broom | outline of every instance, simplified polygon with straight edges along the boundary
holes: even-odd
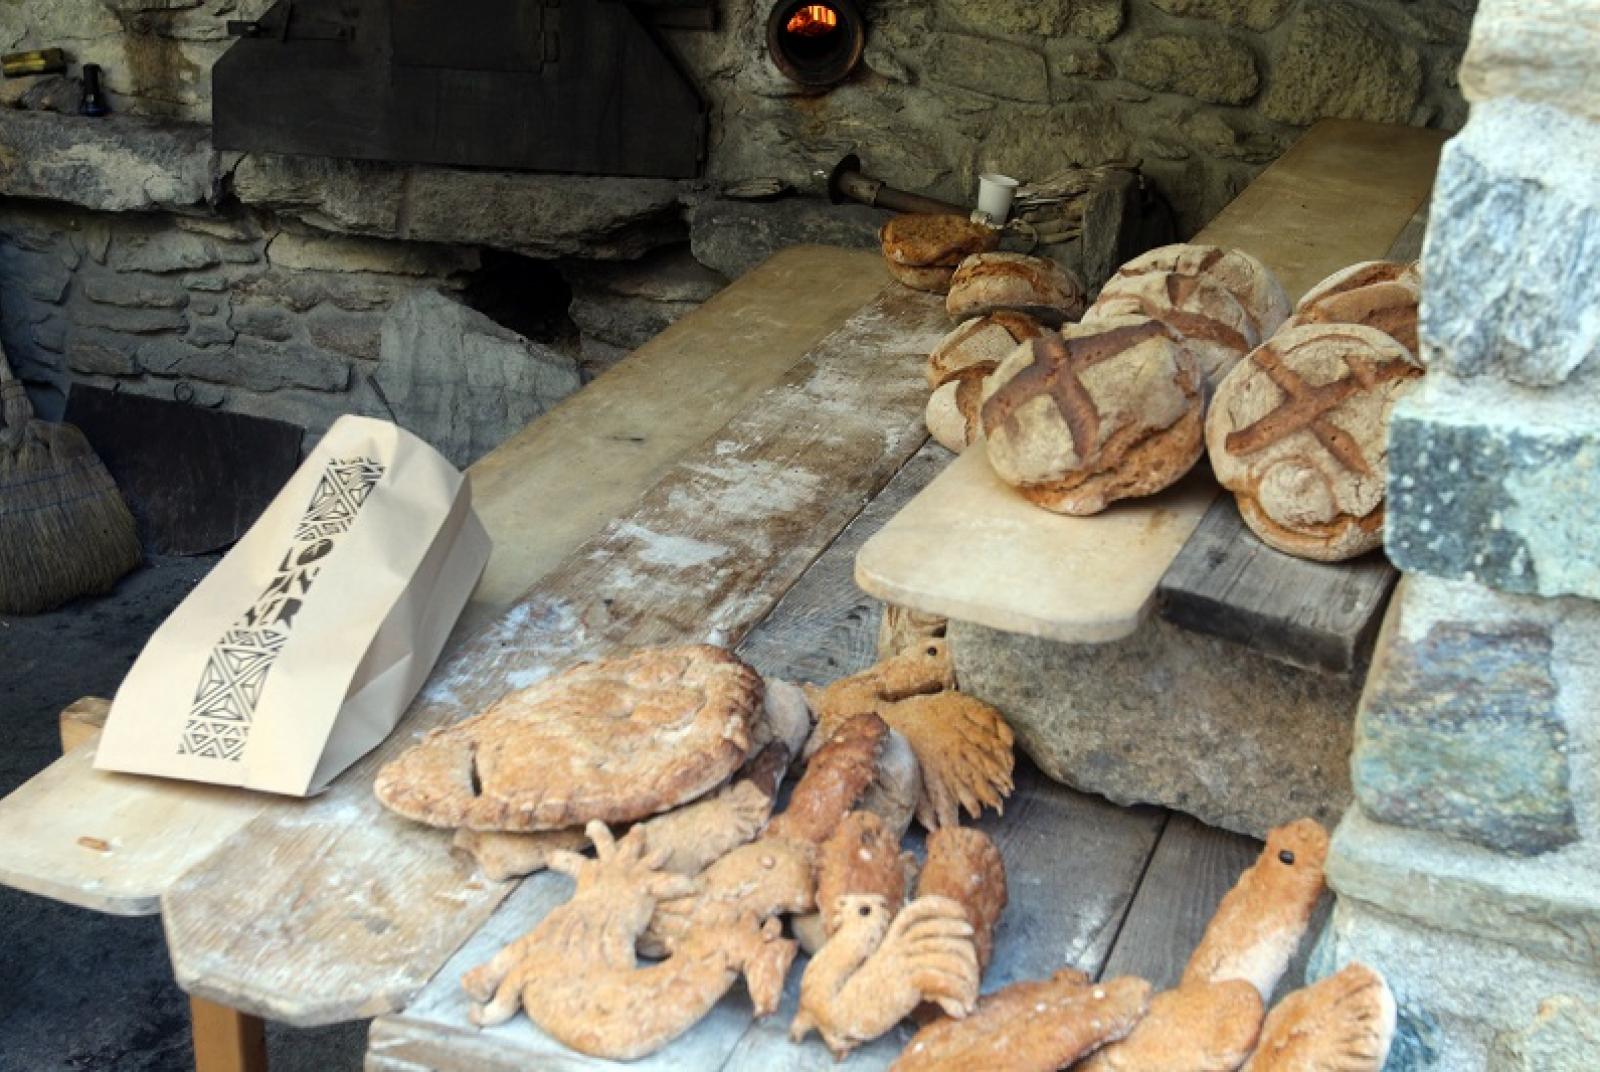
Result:
[[[110,476],[77,427],[34,419],[31,403],[0,348],[0,613],[33,613],[54,607],[77,596],[104,592],[141,561],[141,552],[134,520]]]

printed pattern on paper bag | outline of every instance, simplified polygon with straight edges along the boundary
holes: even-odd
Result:
[[[333,459],[319,481],[311,501],[294,534],[294,540],[265,590],[225,633],[209,657],[193,700],[177,754],[236,762],[243,753],[253,717],[268,676],[282,650],[306,596],[340,537],[352,526],[366,498],[385,472],[385,465],[368,458]]]

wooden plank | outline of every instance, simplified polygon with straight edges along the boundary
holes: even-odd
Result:
[[[883,290],[888,280],[877,252],[801,245],[785,249],[745,275],[479,461],[469,471],[476,510],[495,544],[494,553],[457,631],[472,631],[498,616],[540,578],[660,479],[672,462],[699,445],[795,365],[812,347]]]
[[[1044,975],[1070,963],[1093,973],[1104,963],[1156,841],[1165,813],[1149,808],[1123,809],[1052,782],[1024,761],[1018,771],[1018,788],[1004,817],[989,815],[978,825],[994,837],[1007,863],[1011,899],[997,932],[995,960],[985,977],[985,990]],[[459,985],[459,976],[523,933],[570,894],[570,882],[561,876],[534,876],[515,894],[404,1011],[373,1021],[366,1065],[368,1072],[521,1072],[526,1069],[587,1070],[618,1066],[572,1053],[540,1032],[525,1016],[481,1032],[467,1024],[468,1002]],[[748,999],[738,987],[689,1032],[658,1053],[628,1067],[657,1072],[726,1068],[730,1072],[766,1072],[770,1070],[885,1070],[911,1033],[905,1026],[837,1064],[815,1034],[798,1046],[788,1040],[804,958],[790,972],[782,1007],[770,1020],[753,1024]]]
[[[378,806],[369,789],[374,772],[420,733],[480,710],[508,689],[524,686],[570,662],[647,644],[696,641],[736,644],[923,442],[921,361],[946,328],[939,299],[896,288],[856,315],[707,443],[672,467],[633,509],[579,548],[497,622],[439,669],[403,727],[318,800],[277,802],[167,890],[161,906],[177,981],[190,993],[295,1025],[309,1026],[381,1014],[402,1005],[491,913],[515,885],[484,883],[469,864],[447,852],[448,834],[403,821]]]
[[[1244,525],[1231,495],[1219,497],[1159,582],[1158,595],[1161,616],[1184,628],[1243,644],[1262,654],[1294,666],[1336,674],[1353,674],[1363,669],[1397,573],[1379,551],[1342,563],[1318,563],[1281,553],[1265,545]]]
[[[881,604],[855,586],[852,567],[859,548],[954,459],[952,453],[930,440],[896,475],[740,645],[740,656],[767,676],[800,682],[827,683],[864,669],[877,661],[876,644]]]
[[[821,339],[882,290],[887,281],[876,253],[820,247],[791,247],[751,271],[470,468],[475,507],[497,545],[487,570],[446,651],[454,649],[660,479],[664,471],[790,370]],[[116,916],[154,914],[166,887],[262,811],[271,798],[236,790],[94,771],[91,751],[70,753],[0,802],[0,883]],[[109,852],[87,852],[77,839],[87,836],[109,844]]]
[[[1261,841],[1208,826],[1185,814],[1172,813],[1100,977],[1107,979],[1128,974],[1148,979],[1158,991],[1175,986],[1221,900],[1261,852]],[[1306,963],[1333,903],[1331,895],[1325,894],[1297,953],[1275,993],[1275,999],[1303,984]]]
[[[1180,490],[1166,492],[1173,512],[1161,515],[1162,497],[1123,503],[1091,519],[1064,519],[1028,505],[987,472],[981,452],[969,452],[862,549],[857,580],[872,594],[915,610],[956,617],[999,629],[1078,643],[1106,642],[1129,635],[1154,604],[1155,588],[1218,492],[1207,473],[1192,474]],[[1264,260],[1294,296],[1349,263],[1386,256],[1429,194],[1443,132],[1328,119],[1317,124],[1231,203],[1195,240],[1245,249]],[[1125,554],[1124,541],[1145,523],[1153,532]]]
[[[1194,474],[1156,496],[1117,503],[1103,513],[1087,519],[1054,514],[1034,506],[996,477],[981,449],[968,450],[862,548],[856,563],[857,584],[883,601],[1011,632],[1076,643],[1106,643],[1132,634],[1152,608],[1157,582],[1205,513],[1217,490],[1207,474]]]
[[[192,1032],[196,1072],[267,1072],[267,1055],[263,1020],[198,998],[191,998]]]

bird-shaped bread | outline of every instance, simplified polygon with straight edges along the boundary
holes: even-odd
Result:
[[[1396,1004],[1383,976],[1361,963],[1351,963],[1335,974],[1289,995],[1268,1015],[1257,1051],[1244,1066],[1244,1072],[1378,1072],[1386,1063],[1396,1028]]]

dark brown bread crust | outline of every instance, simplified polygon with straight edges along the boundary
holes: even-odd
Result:
[[[947,266],[953,269],[967,256],[997,248],[999,239],[998,231],[958,215],[909,214],[896,217],[883,225],[879,235],[885,257],[892,263],[916,267]]]

